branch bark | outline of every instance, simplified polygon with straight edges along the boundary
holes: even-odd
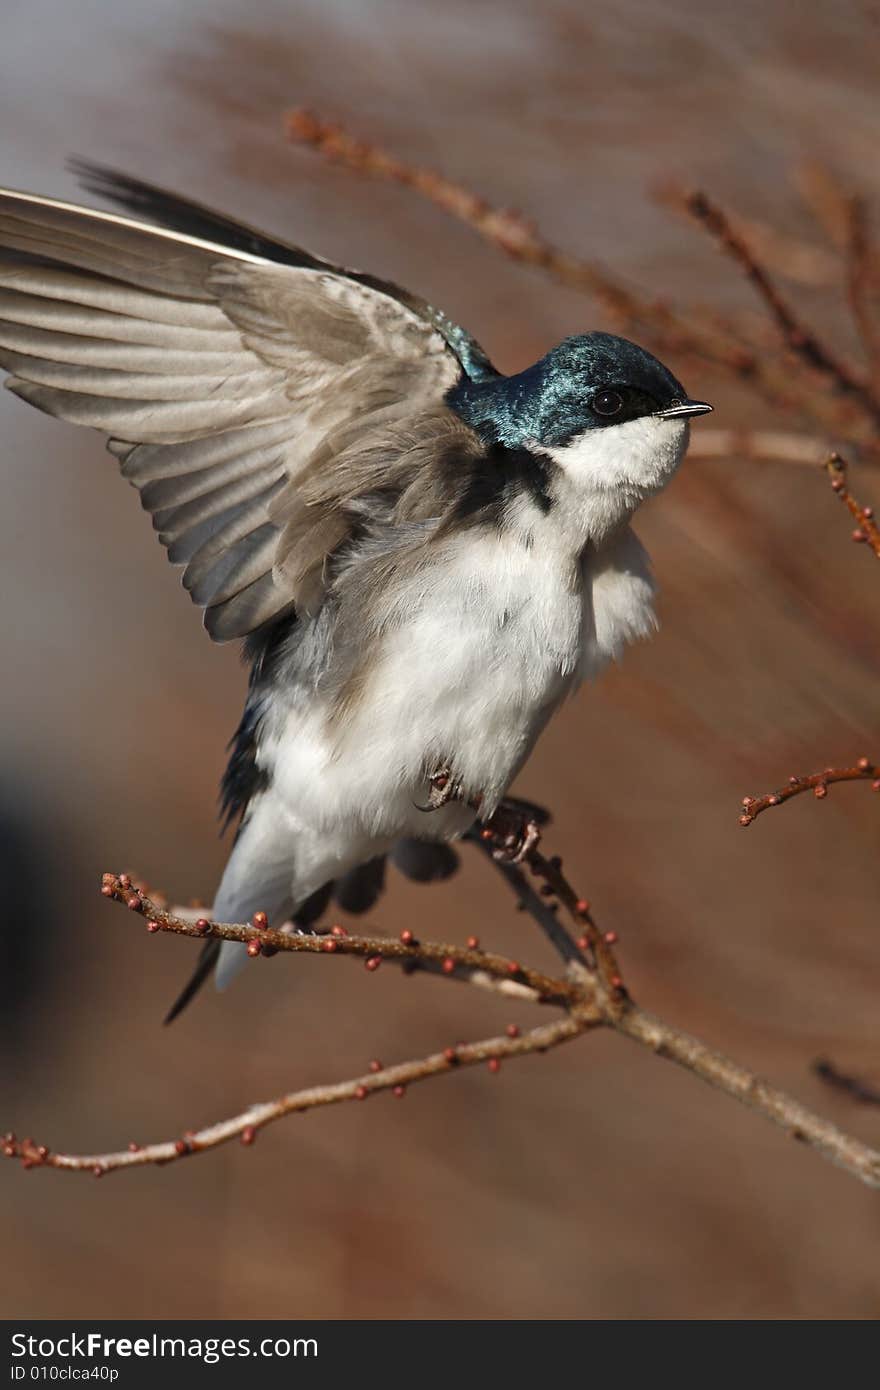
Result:
[[[616,330],[647,338],[659,353],[694,360],[748,385],[776,408],[795,409],[825,438],[844,439],[874,455],[880,402],[867,378],[853,371],[794,318],[759,266],[759,277],[770,289],[769,305],[796,359],[809,369],[800,374],[768,348],[761,334],[750,334],[731,319],[695,310],[673,310],[665,300],[632,289],[600,263],[568,253],[551,242],[519,211],[494,206],[456,181],[429,169],[406,163],[375,144],[354,137],[340,125],[302,108],[288,112],[284,127],[290,142],[310,148],[328,160],[354,173],[399,183],[465,224],[495,248],[514,260],[542,271],[556,283],[593,297]],[[666,194],[688,212],[685,194]]]
[[[876,557],[880,559],[880,531],[874,518],[873,507],[861,505],[848,490],[847,481],[848,464],[836,451],[830,455],[825,464],[825,468],[831,482],[831,487],[847,508],[856,524],[850,538],[855,542],[867,544]]]
[[[340,927],[316,936],[272,930],[263,924],[262,913],[251,924],[221,924],[202,918],[192,922],[161,908],[125,875],[104,875],[101,892],[146,919],[149,932],[201,938],[212,937],[246,943],[255,955],[308,951],[330,957],[349,955],[363,959],[370,971],[382,960],[438,967],[442,977],[470,979],[476,973],[501,984],[515,978],[533,1000],[563,1009],[562,1019],[522,1033],[511,1024],[505,1035],[453,1046],[428,1056],[387,1067],[375,1062],[368,1073],[348,1080],[298,1091],[255,1105],[217,1124],[186,1132],[178,1138],[107,1153],[69,1155],[8,1132],[2,1139],[2,1155],[20,1160],[25,1168],[44,1167],[102,1175],[117,1170],[176,1161],[211,1149],[237,1138],[248,1146],[261,1128],[287,1115],[345,1101],[366,1099],[375,1092],[389,1090],[401,1097],[407,1086],[484,1062],[496,1073],[502,1061],[546,1051],[604,1025],[680,1066],[751,1109],[867,1185],[880,1188],[880,1153],[844,1132],[730,1058],[637,1007],[624,985],[614,950],[616,933],[601,931],[586,900],[579,896],[563,873],[561,862],[532,847],[525,861],[546,892],[535,892],[520,867],[501,858],[501,843],[480,840],[523,907],[538,922],[565,964],[565,978],[558,979],[484,951],[472,940],[466,948],[418,941],[405,929],[401,939],[346,935]],[[577,939],[557,920],[554,905],[562,905],[581,934]]]
[[[808,791],[812,791],[817,800],[825,800],[829,784],[850,781],[871,781],[873,791],[880,791],[880,768],[864,756],[852,767],[827,768],[820,772],[802,776],[791,776],[785,785],[760,797],[745,796],[742,801],[742,812],[739,818],[740,825],[744,827],[751,825],[758,815],[770,808],[781,804]]]

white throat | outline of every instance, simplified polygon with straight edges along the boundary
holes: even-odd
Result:
[[[581,545],[590,540],[598,544],[632,515],[643,500],[661,490],[672,477],[685,455],[689,437],[687,420],[645,416],[622,424],[587,430],[564,446],[539,448],[558,465],[559,471],[550,487],[556,507],[562,509]]]

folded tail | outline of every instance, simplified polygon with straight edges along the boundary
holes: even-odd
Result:
[[[310,896],[291,917],[300,930],[308,931],[321,919],[332,899],[346,912],[356,915],[369,911],[384,891],[386,876],[386,856],[380,856],[352,869],[336,881],[328,882]],[[211,940],[203,945],[195,970],[163,1020],[167,1025],[177,1018],[195,996],[216,967],[217,988],[224,990],[247,961],[246,949],[241,944]],[[396,843],[388,858],[400,872],[413,881],[424,882],[440,881],[454,874],[459,866],[459,856],[451,845],[403,838]],[[245,910],[240,909],[231,916],[214,910],[216,920],[245,920],[256,908]],[[258,892],[261,907],[266,894]],[[277,922],[279,917],[270,914],[270,921]],[[218,892],[218,908],[224,905]]]

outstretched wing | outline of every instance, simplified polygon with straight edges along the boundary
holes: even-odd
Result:
[[[305,543],[312,563],[345,540],[347,522],[323,508],[309,534],[298,498],[297,480],[333,458],[334,442],[375,418],[398,423],[436,407],[463,371],[478,377],[493,370],[473,340],[427,305],[380,281],[332,266],[224,218],[132,180],[89,168],[89,184],[170,224],[156,228],[122,217],[16,192],[0,192],[0,365],[11,374],[7,384],[16,394],[50,414],[104,431],[126,477],[136,486],[172,561],[185,566],[183,580],[215,641],[245,636],[294,606],[305,568],[290,550]]]

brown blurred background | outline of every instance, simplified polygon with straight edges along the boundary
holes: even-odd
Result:
[[[10,185],[75,197],[63,159],[76,152],[166,184],[418,290],[472,328],[503,368],[519,369],[566,334],[599,325],[594,306],[501,259],[466,230],[396,188],[366,183],[282,142],[283,108],[306,103],[537,218],[549,235],[653,292],[730,310],[751,309],[749,290],[706,242],[651,201],[656,180],[678,176],[794,237],[816,237],[795,191],[795,168],[816,158],[873,198],[880,192],[877,11],[871,4],[624,0],[614,5],[464,0],[116,1],[6,0],[0,75],[0,178]],[[0,1316],[874,1318],[880,1310],[878,1197],[692,1078],[612,1037],[597,1036],[546,1057],[414,1088],[402,1104],[388,1097],[282,1122],[248,1152],[235,1145],[187,1164],[94,1180],[0,1168]],[[531,1016],[443,983],[302,958],[257,966],[223,999],[209,992],[169,1031],[159,1021],[194,958],[189,943],[151,938],[96,894],[101,870],[132,866],[179,898],[210,897],[227,849],[216,837],[214,794],[245,683],[234,648],[213,648],[101,442],[5,398],[0,401],[0,903],[0,1123],[59,1148],[92,1150],[174,1135],[292,1087],[357,1073],[371,1056],[397,1060]],[[817,471],[733,461],[691,464],[639,521],[662,585],[662,633],[576,700],[554,723],[517,785],[556,810],[549,842],[622,942],[622,958],[640,1002],[737,1056],[870,1141],[880,1143],[880,1114],[826,1089],[808,1070],[818,1053],[868,1077],[880,1078],[875,874],[880,812],[867,787],[835,787],[822,806],[805,797],[743,832],[736,824],[739,797],[834,761],[880,756],[878,576]],[[453,883],[425,891],[395,880],[375,924],[461,940],[470,932],[522,959],[550,963],[545,948],[480,862]],[[688,389],[716,401],[718,426],[775,421],[741,392],[691,372]],[[797,287],[814,322],[845,335],[837,285]],[[865,499],[880,503],[880,480],[864,475]]]

